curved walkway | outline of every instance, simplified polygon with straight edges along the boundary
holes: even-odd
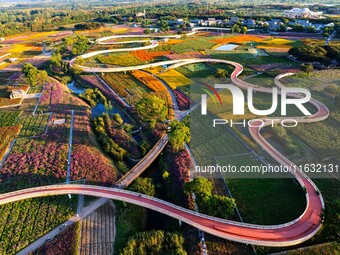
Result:
[[[115,186],[119,188],[124,188],[128,186],[130,184],[139,176],[143,173],[145,169],[149,167],[150,165],[158,156],[161,153],[168,142],[168,135],[164,135],[154,146],[149,152],[149,153],[144,156],[142,160],[141,160],[118,181]]]
[[[64,185],[53,185],[27,189],[0,195],[0,205],[25,199],[47,196],[61,195],[66,194],[81,194],[107,198],[126,202],[138,205],[171,216],[206,232],[216,236],[234,241],[250,244],[270,246],[287,246],[297,244],[306,240],[315,234],[319,227],[319,218],[311,212],[301,217],[298,221],[280,225],[270,226],[263,226],[225,220],[198,213],[175,205],[159,199],[120,189],[97,186],[85,185],[66,184]]]
[[[321,214],[324,207],[323,199],[318,189],[312,181],[305,174],[297,172],[298,173],[292,173],[306,192],[307,205],[303,214],[298,218],[290,222],[285,224],[269,226],[249,224],[224,220],[205,215],[179,207],[165,201],[139,194],[117,189],[96,186],[78,185],[63,185],[47,186],[18,191],[0,195],[0,204],[3,204],[24,199],[35,197],[65,194],[82,194],[110,198],[136,204],[163,213],[187,223],[213,235],[234,241],[256,245],[271,246],[286,246],[298,244],[312,237],[319,229],[322,223]],[[207,62],[223,63],[228,65],[232,65],[236,68],[231,75],[231,81],[244,90],[251,86],[254,91],[265,93],[272,93],[271,89],[254,85],[238,79],[238,75],[243,71],[243,66],[236,62],[218,59],[194,59],[172,60],[130,67],[102,68],[96,68],[76,65],[73,58],[70,63],[71,66],[76,66],[86,72],[117,72],[135,70],[164,65],[172,65],[168,68],[175,68],[180,66],[194,63]],[[250,127],[249,130],[251,135],[261,146],[265,150],[275,159],[281,164],[285,166],[295,165],[290,161],[267,142],[261,135],[261,127]],[[319,110],[314,115],[305,117],[290,117],[300,122],[311,122],[320,121],[328,117],[329,114],[328,107],[313,98],[310,102]],[[112,50],[94,52],[82,55],[81,58],[86,58],[100,54],[118,51],[124,51],[124,49],[114,49]],[[264,126],[270,125],[273,120],[263,120]],[[142,47],[130,49],[125,49],[125,51],[138,50]],[[278,86],[282,86],[279,82],[279,78],[275,80]],[[274,122],[280,121],[280,118],[275,118]],[[297,98],[301,95],[289,95]],[[156,41],[152,45],[159,45]],[[132,36],[120,36],[122,38]]]

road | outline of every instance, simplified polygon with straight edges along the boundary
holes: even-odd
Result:
[[[74,110],[71,110],[71,121],[70,125],[69,142],[68,155],[67,166],[66,183],[69,184],[70,182],[70,175],[71,165],[72,147],[73,135],[74,117]]]

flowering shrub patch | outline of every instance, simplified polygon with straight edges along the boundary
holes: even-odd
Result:
[[[83,109],[87,106],[86,103],[77,97],[73,96],[65,85],[54,79],[53,78],[46,86],[42,94],[38,110],[38,112],[41,111],[49,112],[54,111],[76,110]]]
[[[261,42],[270,37],[259,36],[249,35],[235,35],[233,36],[218,38],[214,39],[212,42],[219,44],[233,43],[242,44],[246,42]]]
[[[130,53],[141,61],[144,62],[146,62],[151,61],[158,57],[165,56],[163,55],[170,54],[170,51],[151,51],[141,50],[139,51],[134,51]]]
[[[76,207],[77,196],[73,196],[71,199],[66,196],[59,196],[55,197],[51,197],[31,199],[7,204],[0,206],[0,211],[1,215],[0,220],[0,233],[3,233],[0,237],[0,254],[13,255],[30,243],[34,241],[39,237],[47,233],[54,227],[65,221],[72,215],[73,215]]]
[[[88,146],[82,145],[76,145],[73,150],[72,154],[71,163],[71,179],[75,180],[85,178],[88,183],[94,183],[97,185],[103,185],[108,186],[114,184],[117,178],[116,174],[116,170],[110,161],[101,154],[96,148]]]
[[[165,72],[160,74],[159,77],[165,81],[172,89],[176,89],[179,86],[189,85],[191,82],[191,80],[182,74],[177,71],[173,69],[170,69]]]
[[[171,180],[169,183],[170,189],[169,191],[171,196],[175,199],[178,204],[182,205],[188,203],[188,197],[185,196],[183,189],[185,183],[190,181],[190,169],[191,161],[189,153],[185,149],[175,154],[172,152],[168,151],[166,162],[169,162],[168,167],[169,165],[168,171],[170,175]]]
[[[191,100],[190,99],[188,96],[178,89],[176,89],[175,88],[174,93],[176,97],[179,108],[182,111],[188,110],[190,107]]]
[[[78,246],[79,234],[80,228],[81,226],[79,222],[78,222],[68,227],[59,234],[53,238],[53,240],[47,243],[46,243],[37,249],[37,250],[30,254],[31,255],[77,255],[78,253]]]
[[[147,73],[142,71],[136,70],[137,71],[133,71],[132,74],[134,77],[138,79],[149,88],[153,91],[155,92],[162,91],[166,89],[165,87],[158,79],[151,75]]]

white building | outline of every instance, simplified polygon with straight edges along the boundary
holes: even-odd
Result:
[[[311,9],[307,8],[294,8],[290,10],[284,10],[282,14],[287,17],[292,18],[318,18],[324,13],[322,12],[314,12],[309,10]]]
[[[140,17],[145,18],[146,16],[146,12],[144,9],[144,12],[140,13],[136,13],[135,15],[136,17]]]
[[[25,97],[26,93],[24,90],[20,89],[15,89],[17,90],[12,90],[12,92],[10,96],[10,99],[23,98]]]

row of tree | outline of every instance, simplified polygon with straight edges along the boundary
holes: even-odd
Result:
[[[314,44],[311,44],[302,46],[296,47],[294,47],[289,50],[289,54],[292,55],[298,59],[303,61],[314,62],[319,62],[325,65],[330,65],[332,61],[332,59],[340,59],[340,46],[338,45],[324,45]]]
[[[56,29],[61,26],[72,24],[85,21],[93,18],[97,17],[97,13],[93,11],[88,11],[82,10],[78,11],[68,10],[46,9],[41,9],[37,10],[22,10],[8,11],[0,12],[0,37],[4,37],[21,33],[27,32],[31,32]]]

